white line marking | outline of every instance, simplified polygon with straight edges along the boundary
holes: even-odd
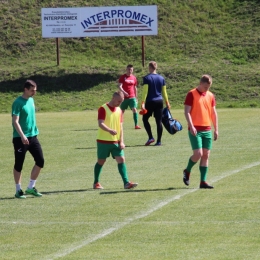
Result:
[[[60,221],[54,222],[40,222],[42,221],[36,222],[24,222],[2,221],[0,224],[6,225],[5,224],[25,225],[52,225],[62,224],[67,225],[81,225],[79,226],[85,225],[89,226],[90,225],[96,225],[100,223],[100,222],[96,222],[92,221],[88,222],[58,222]],[[260,220],[239,220],[226,221],[204,220],[203,223],[214,223],[218,224],[235,223],[239,224],[240,223],[260,223]],[[185,224],[189,223],[190,224],[197,224],[202,222],[200,221],[195,221],[191,220],[189,221],[160,221],[160,224],[174,225]],[[143,225],[148,224],[148,225],[153,224],[155,225],[159,223],[155,221],[141,221],[138,223],[142,223]],[[109,221],[101,223],[105,224],[103,223],[112,224],[123,224],[126,222],[118,222]]]
[[[80,249],[85,246],[91,243],[109,235],[114,232],[120,229],[136,220],[143,218],[149,215],[165,206],[174,201],[180,199],[186,195],[187,195],[198,190],[199,189],[187,189],[182,194],[176,195],[158,203],[158,204],[144,212],[141,212],[135,216],[132,217],[127,219],[123,222],[115,224],[115,226],[102,231],[102,232],[87,239],[76,245],[72,245],[71,247],[52,255],[53,256],[49,256],[45,259],[51,260],[66,256],[75,251]],[[214,177],[211,181],[213,183],[217,182],[225,178],[237,173],[254,167],[260,165],[260,161],[245,166],[239,169],[224,173],[220,176],[218,176]]]

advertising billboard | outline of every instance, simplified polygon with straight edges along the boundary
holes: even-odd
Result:
[[[99,7],[89,7],[67,8],[41,8],[42,32],[42,37],[45,38],[93,37],[112,36],[131,36],[158,35],[157,9],[157,5],[151,5],[149,6],[121,6]]]

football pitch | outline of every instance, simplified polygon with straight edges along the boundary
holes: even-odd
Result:
[[[12,172],[14,162],[12,140],[11,116],[7,114],[0,114],[1,145],[0,168],[1,183],[0,196],[0,259],[83,259],[161,259],[224,259],[260,259],[260,191],[259,187],[260,159],[260,109],[218,109],[219,123],[219,139],[213,143],[209,164],[208,182],[215,187],[211,190],[199,190],[199,168],[196,164],[192,171],[189,188],[182,183],[182,173],[192,152],[189,143],[183,110],[171,110],[173,117],[179,119],[183,125],[183,130],[172,136],[164,130],[161,147],[144,146],[147,136],[140,117],[141,130],[135,130],[131,110],[126,110],[124,118],[124,134],[126,163],[130,180],[140,184],[133,190],[125,190],[115,162],[110,156],[103,168],[100,181],[105,190],[93,190],[93,170],[96,158],[97,111],[48,113],[37,113],[37,124],[40,131],[39,138],[44,152],[45,164],[35,186],[43,195],[42,199],[29,196],[23,200],[14,198],[15,188]],[[34,163],[28,152],[23,169],[22,187],[24,191],[29,183],[30,171]],[[154,119],[150,119],[153,132],[156,138],[156,130]]]

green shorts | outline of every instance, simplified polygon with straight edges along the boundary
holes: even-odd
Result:
[[[118,143],[114,144],[110,144],[97,142],[97,155],[98,159],[105,159],[110,156],[110,152],[111,153],[113,158],[116,157],[123,157],[124,155],[124,150],[120,149],[119,145]]]
[[[192,135],[189,130],[189,137],[192,148],[192,150],[201,149],[199,148],[204,148],[210,150],[211,150],[212,146],[212,132],[210,131],[197,132],[197,135],[195,136]]]
[[[130,98],[128,99],[123,99],[125,100],[121,103],[120,107],[122,110],[126,110],[129,106],[131,108],[129,109],[137,108],[137,99],[135,98]]]

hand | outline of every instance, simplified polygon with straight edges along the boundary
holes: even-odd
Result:
[[[142,102],[141,107],[141,111],[138,113],[141,115],[143,115],[147,113],[147,109],[146,111],[144,102]]]
[[[116,135],[117,133],[117,131],[112,129],[110,129],[109,132],[111,135]]]
[[[218,131],[215,130],[214,133],[214,140],[215,142],[218,138]]]
[[[197,134],[197,131],[195,127],[193,126],[191,126],[190,129],[190,133],[194,136],[198,135]]]
[[[170,110],[171,107],[169,102],[167,100],[166,105],[169,110]]]
[[[26,136],[22,136],[24,137],[21,137],[22,143],[25,145],[29,145],[29,141]]]
[[[123,150],[125,147],[125,145],[123,141],[120,141],[119,144],[120,149]]]

